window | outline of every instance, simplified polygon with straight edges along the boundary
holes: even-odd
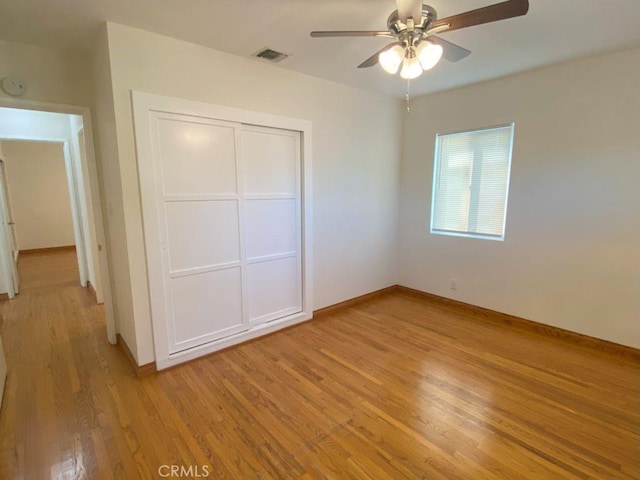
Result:
[[[436,136],[431,221],[430,233],[502,240],[504,237],[514,124],[471,131],[447,134]]]

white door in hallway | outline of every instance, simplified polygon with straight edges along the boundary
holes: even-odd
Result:
[[[300,138],[299,132],[255,126],[163,111],[151,113],[149,121],[155,196],[155,212],[161,268],[163,313],[154,312],[154,322],[161,321],[166,330],[169,355],[178,354],[242,332],[274,320],[300,313],[303,309],[302,266],[302,204]]]
[[[9,237],[9,243],[10,241],[12,255],[15,263],[17,260],[19,251],[17,245],[16,233],[13,210],[9,193],[6,168],[4,161],[0,161],[0,181],[2,182],[3,200],[10,228]],[[17,276],[16,274],[16,281],[15,290],[18,291]],[[2,152],[0,149],[0,157],[2,157]]]
[[[19,280],[17,268],[17,249],[14,232],[14,224],[10,206],[6,177],[6,169],[4,159],[0,158],[0,273],[1,277],[0,282],[4,287],[0,291],[8,294],[9,298],[12,298],[19,293]],[[0,149],[0,157],[2,156],[2,152]]]

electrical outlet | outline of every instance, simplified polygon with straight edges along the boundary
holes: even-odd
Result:
[[[457,280],[454,278],[453,277],[450,281],[450,289],[455,291],[456,289],[457,291]]]

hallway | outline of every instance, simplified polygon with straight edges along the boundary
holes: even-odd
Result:
[[[131,375],[128,363],[121,351],[107,344],[102,305],[96,304],[89,290],[80,286],[76,255],[73,249],[50,253],[33,253],[19,257],[18,267],[21,284],[20,294],[13,300],[0,302],[1,330],[9,370],[0,420],[0,478],[95,478],[87,472],[96,460],[96,451],[101,451],[112,436],[109,425],[101,425],[100,418],[104,399],[115,368],[123,375]]]
[[[37,288],[58,287],[65,284],[74,285],[79,285],[79,276],[77,258],[74,247],[64,247],[63,249],[55,250],[52,252],[38,252],[23,254],[19,257],[18,268],[21,291]]]

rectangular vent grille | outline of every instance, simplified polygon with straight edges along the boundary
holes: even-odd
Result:
[[[272,62],[278,62],[288,57],[288,55],[284,53],[276,51],[272,49],[268,48],[264,48],[253,55],[255,57],[263,59]]]

